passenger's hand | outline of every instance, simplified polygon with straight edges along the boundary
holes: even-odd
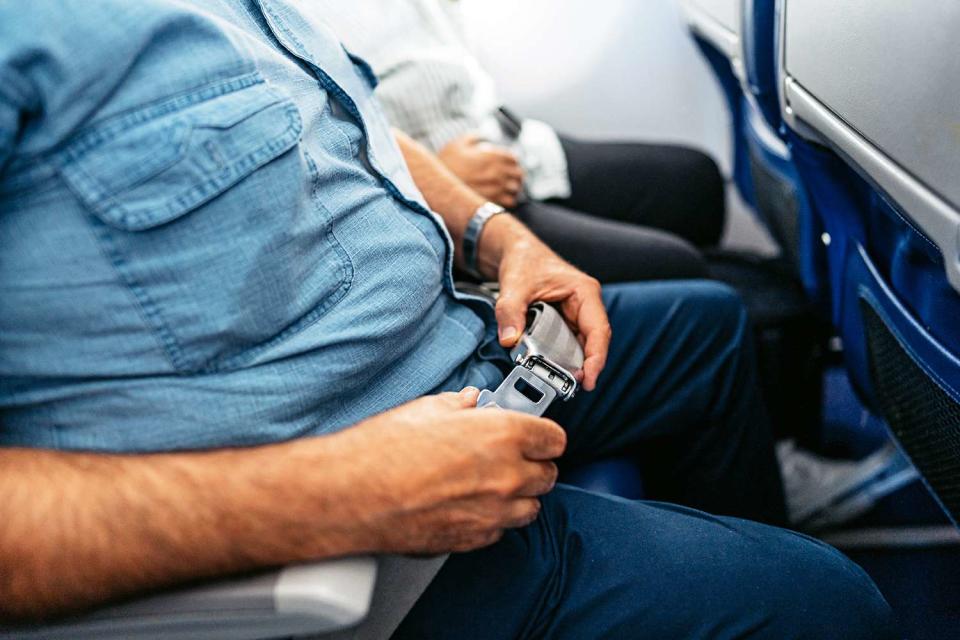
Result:
[[[549,420],[500,409],[475,409],[479,391],[469,388],[459,392],[423,397],[367,420],[337,435],[341,455],[358,463],[350,468],[352,481],[366,485],[358,494],[365,501],[354,506],[363,531],[357,533],[370,545],[365,551],[429,554],[471,550],[494,543],[507,528],[523,527],[537,518],[540,507],[537,497],[550,491],[557,480],[557,466],[551,461],[561,455],[566,445],[565,431]]]
[[[515,345],[525,327],[527,310],[530,304],[538,300],[557,303],[564,317],[577,334],[583,348],[585,358],[582,372],[576,372],[585,390],[593,390],[606,361],[611,335],[611,328],[601,296],[601,287],[599,282],[562,259],[512,216],[498,214],[487,223],[480,240],[480,261],[482,270],[499,281],[500,293],[496,306],[500,344],[508,348]]]
[[[516,156],[508,150],[486,142],[473,135],[467,135],[454,139],[438,152],[438,156],[449,169],[474,190],[489,200],[507,208],[515,207],[525,174]]]

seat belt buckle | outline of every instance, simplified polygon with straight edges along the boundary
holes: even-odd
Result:
[[[516,365],[495,391],[482,390],[478,400],[478,407],[492,406],[541,416],[558,396],[565,401],[572,399],[579,388],[575,373],[581,370],[584,359],[583,351],[578,340],[561,315],[554,307],[542,301],[531,304],[527,313],[527,326],[516,346],[511,350],[510,355]]]

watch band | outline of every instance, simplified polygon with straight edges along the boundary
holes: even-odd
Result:
[[[480,236],[486,224],[493,216],[507,212],[504,208],[492,202],[486,202],[478,208],[469,221],[465,230],[462,242],[465,266],[468,272],[482,280],[478,267],[478,245]]]

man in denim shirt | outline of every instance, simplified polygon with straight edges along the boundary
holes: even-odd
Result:
[[[887,606],[867,577],[833,549],[795,534],[731,516],[781,522],[784,508],[766,425],[755,393],[742,307],[728,290],[710,283],[626,285],[606,289],[556,256],[509,215],[493,216],[482,232],[477,267],[503,287],[496,311],[454,291],[451,273],[469,219],[485,203],[412,141],[391,135],[371,97],[375,80],[363,62],[349,55],[311,8],[279,0],[37,2],[0,11],[0,444],[0,622],[51,616],[184,581],[300,561],[362,553],[459,553],[452,555],[396,631],[395,637],[789,637],[883,638],[892,634]],[[556,302],[585,343],[584,393],[543,419],[500,410],[475,411],[477,388],[499,384],[508,347],[522,330],[526,305],[537,298]],[[627,450],[642,462],[649,495],[687,506],[615,499],[554,485],[558,468]]]

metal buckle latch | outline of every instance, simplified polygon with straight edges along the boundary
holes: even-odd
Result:
[[[573,373],[583,365],[583,353],[578,341],[559,313],[552,306],[539,302],[531,305],[528,315],[527,328],[518,343],[510,352],[517,365],[495,391],[483,390],[478,399],[478,407],[493,406],[541,416],[557,396],[566,401],[574,396],[579,385]]]

